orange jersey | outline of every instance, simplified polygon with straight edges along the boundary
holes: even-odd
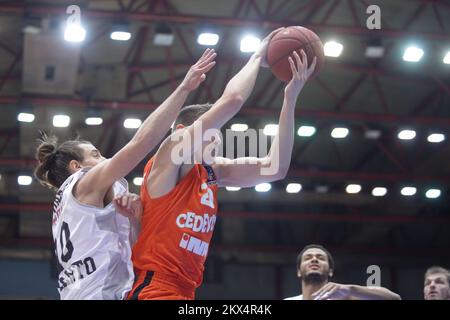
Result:
[[[169,193],[157,198],[151,198],[147,191],[146,182],[141,186],[141,199],[143,206],[143,214],[141,224],[141,231],[137,241],[133,247],[132,260],[139,277],[143,277],[144,272],[152,271],[167,283],[176,283],[178,287],[191,288],[193,292],[202,282],[204,267],[216,219],[217,209],[217,183],[211,167],[196,164],[177,184]],[[153,161],[152,157],[144,168],[144,183],[148,179]]]

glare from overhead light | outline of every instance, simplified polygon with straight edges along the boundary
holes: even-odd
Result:
[[[219,35],[215,33],[202,33],[198,36],[197,40],[198,44],[206,46],[214,46],[218,43],[219,39]]]
[[[85,124],[88,125],[94,126],[97,125],[101,125],[103,123],[103,119],[100,117],[89,117],[85,119]]]
[[[27,175],[20,175],[19,177],[18,175],[17,181],[19,185],[25,185],[23,186],[30,185],[32,182],[32,177]]]
[[[410,46],[404,51],[403,60],[409,62],[419,62],[422,58],[424,54],[424,52],[422,49],[415,46]]]
[[[263,133],[264,135],[269,136],[275,136],[278,132],[278,125],[276,124],[267,124],[264,128]]]
[[[343,45],[342,44],[335,41],[329,41],[325,43],[324,48],[324,55],[330,57],[339,57],[342,53],[343,49]]]
[[[323,185],[317,185],[315,189],[317,193],[321,193],[322,194],[327,193],[329,188],[327,187],[329,186]]]
[[[64,39],[69,42],[80,42],[84,41],[86,34],[86,30],[79,24],[75,24],[69,23],[71,24],[67,24],[64,35]]]
[[[415,187],[403,187],[401,190],[401,194],[404,196],[412,196],[416,194],[417,190]]]
[[[347,136],[349,133],[349,129],[344,127],[336,127],[338,128],[334,128],[331,133],[331,136],[336,139],[341,139],[347,137]]]
[[[143,181],[143,178],[141,177],[135,177],[133,180],[133,184],[137,186],[141,186]]]
[[[314,126],[308,126],[304,125],[306,126],[300,126],[300,127],[297,132],[298,136],[305,137],[309,137],[315,134],[316,130]]]
[[[443,63],[446,64],[450,64],[450,51],[448,51],[445,56],[443,60]]]
[[[124,120],[123,126],[126,128],[131,129],[135,129],[139,128],[142,122],[140,119],[132,118],[128,118]]]
[[[382,47],[367,47],[365,52],[365,56],[368,58],[382,58],[384,54],[384,48]]]
[[[439,189],[431,189],[427,190],[426,194],[425,194],[427,198],[431,199],[435,199],[439,197],[440,197],[441,193],[441,190]]]
[[[20,112],[18,115],[17,120],[21,122],[25,122],[29,123],[34,121],[35,117],[35,115],[31,113],[24,112]]]
[[[381,135],[381,131],[379,130],[370,129],[370,130],[365,131],[365,138],[369,139],[374,140],[378,139]]]
[[[407,130],[403,130],[398,133],[398,138],[401,140],[411,140],[415,138],[416,136],[416,132],[413,130],[405,129]]]
[[[439,143],[445,140],[445,136],[444,134],[436,133],[432,133],[434,134],[430,134],[427,139],[429,143]]]
[[[53,126],[56,127],[68,127],[70,123],[70,117],[66,115],[55,115],[53,118]]]
[[[251,35],[246,35],[241,39],[240,46],[240,51],[245,53],[254,52],[259,48],[261,41],[258,37]]]
[[[286,187],[286,192],[289,193],[297,193],[301,191],[302,187],[302,185],[298,183],[289,183]]]
[[[262,183],[260,184],[259,184],[255,186],[255,190],[258,192],[268,192],[271,188],[271,184],[269,183]]]
[[[153,41],[154,44],[158,46],[171,46],[174,40],[174,35],[171,28],[165,23],[161,23],[156,26]]]
[[[110,38],[113,40],[120,41],[127,41],[131,38],[131,34],[130,32],[122,31],[115,31],[110,34]]]
[[[231,192],[238,191],[242,188],[238,187],[226,187],[226,190]]]
[[[361,185],[357,184],[350,184],[346,186],[346,192],[350,194],[356,194],[360,192],[361,190]]]
[[[387,193],[387,188],[383,187],[374,187],[372,191],[372,195],[377,197],[381,197],[386,195]]]
[[[231,130],[234,131],[241,131],[239,132],[246,131],[248,129],[248,125],[247,124],[235,123],[237,124],[232,124],[231,126]]]

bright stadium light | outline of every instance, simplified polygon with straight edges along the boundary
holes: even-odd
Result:
[[[32,177],[27,175],[20,175],[19,177],[18,175],[17,181],[19,185],[25,185],[23,186],[30,185],[32,182]]]
[[[362,188],[361,185],[357,184],[350,184],[346,186],[346,192],[350,194],[356,194],[360,192]]]
[[[387,188],[383,187],[374,187],[372,191],[372,195],[376,197],[381,197],[386,195],[387,193]]]
[[[316,130],[314,126],[308,126],[304,125],[306,126],[300,126],[300,127],[297,132],[298,136],[305,137],[309,137],[315,134]]]
[[[231,125],[231,130],[233,131],[242,132],[247,130],[248,129],[248,125],[246,124],[236,123]]]
[[[403,56],[403,60],[409,62],[419,62],[422,58],[424,54],[424,52],[422,49],[415,46],[409,46],[404,52]]]
[[[403,187],[401,190],[401,194],[404,196],[412,196],[416,194],[417,190],[415,187]]]
[[[200,34],[197,39],[198,44],[205,46],[214,46],[218,43],[219,39],[219,35],[215,33],[212,33],[206,32]]]
[[[100,117],[89,117],[85,119],[85,124],[88,125],[93,126],[97,125],[101,125],[103,123],[103,119]]]
[[[141,186],[143,181],[143,178],[141,177],[135,177],[133,180],[133,184],[137,186]]]
[[[405,129],[407,130],[403,130],[398,133],[398,138],[401,140],[413,140],[416,136],[416,132],[413,130]]]
[[[445,136],[444,134],[436,133],[432,133],[427,137],[427,141],[431,143],[439,143],[445,140]]]
[[[261,41],[258,37],[251,35],[246,35],[241,39],[240,46],[240,51],[245,53],[254,52],[259,48]]]
[[[258,192],[268,192],[271,188],[271,184],[269,183],[262,183],[260,184],[259,184],[255,186],[255,190]]]
[[[324,55],[328,57],[339,57],[342,53],[343,49],[343,45],[341,43],[334,41],[329,41],[324,44]]]
[[[230,192],[237,191],[238,191],[242,188],[238,187],[228,187],[227,185],[226,190],[228,191],[232,191]]]
[[[264,127],[263,132],[263,134],[267,136],[275,136],[278,132],[278,125],[276,124],[268,124]]]
[[[25,122],[30,123],[34,121],[35,119],[35,115],[31,113],[24,112],[20,112],[17,117],[17,120],[20,122]]]
[[[86,30],[79,24],[71,23],[66,26],[66,28],[64,34],[64,39],[69,42],[80,42],[84,41],[86,34]]]
[[[131,129],[135,129],[139,128],[142,122],[140,119],[132,118],[128,118],[124,120],[123,126],[126,128]]]
[[[297,193],[301,191],[302,187],[302,185],[298,183],[289,183],[286,187],[286,192],[289,193]]]
[[[428,189],[425,195],[426,195],[427,198],[431,199],[435,199],[439,197],[440,197],[441,193],[441,190],[439,189]]]
[[[346,137],[349,133],[349,129],[344,127],[336,127],[338,128],[334,128],[331,133],[331,136],[336,139],[342,139]]]
[[[70,123],[70,117],[66,115],[55,115],[53,118],[53,126],[56,127],[68,127]]]

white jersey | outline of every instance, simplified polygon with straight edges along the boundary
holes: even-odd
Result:
[[[286,298],[283,300],[304,300],[303,296],[301,293],[300,295]]]
[[[70,176],[58,190],[54,204],[53,210],[52,229],[55,246],[55,252],[58,265],[58,289],[61,299],[82,299],[109,300],[124,299],[132,287],[134,276],[131,260],[131,247],[129,237],[131,227],[128,218],[116,213],[113,202],[103,208],[99,208],[81,203],[73,196],[72,190],[77,181],[89,170],[84,168]],[[114,195],[128,191],[128,185],[125,178],[115,182],[113,186]]]

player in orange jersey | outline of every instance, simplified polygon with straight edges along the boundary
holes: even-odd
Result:
[[[147,164],[144,170],[144,180],[141,189],[141,200],[143,204],[142,227],[141,232],[133,249],[132,259],[136,274],[136,280],[128,299],[195,299],[195,288],[201,284],[205,262],[217,215],[217,195],[218,187],[228,186],[251,187],[263,182],[277,181],[284,178],[289,168],[294,139],[294,111],[298,95],[315,67],[315,59],[308,69],[306,54],[302,51],[302,58],[296,53],[289,59],[293,76],[285,89],[284,100],[279,121],[279,131],[274,139],[268,155],[264,157],[228,159],[221,157],[214,157],[210,165],[194,159],[201,159],[204,151],[211,145],[219,143],[218,135],[214,141],[203,142],[203,134],[208,130],[218,130],[236,114],[252,92],[260,66],[266,66],[265,60],[267,45],[276,30],[263,40],[260,47],[251,57],[247,63],[228,83],[222,95],[212,107],[208,105],[194,105],[182,109],[174,125],[174,131],[161,145],[157,153]],[[182,148],[182,161],[178,158],[181,144]]]

